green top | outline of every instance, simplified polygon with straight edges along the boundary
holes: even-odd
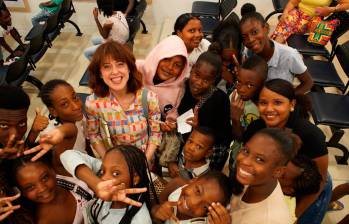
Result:
[[[51,14],[55,14],[58,10],[59,11],[60,8],[63,1],[64,0],[51,0],[50,2],[54,3],[54,6],[45,6],[39,7],[43,10],[47,11]]]

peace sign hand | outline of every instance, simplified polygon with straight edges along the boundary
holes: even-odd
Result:
[[[0,148],[0,158],[3,159],[13,159],[18,157],[22,155],[24,150],[24,141],[22,140],[16,141],[16,137],[14,134],[10,136],[6,145],[5,148]]]

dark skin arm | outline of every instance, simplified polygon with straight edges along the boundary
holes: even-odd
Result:
[[[19,33],[16,28],[13,28],[10,32],[11,35],[22,47],[24,44],[21,39],[21,37]]]
[[[0,37],[0,45],[10,53],[10,54],[14,54],[14,52],[9,45],[8,45],[3,37]]]
[[[296,76],[299,79],[300,83],[295,89],[295,93],[298,95],[304,94],[310,91],[313,85],[313,79],[307,69],[305,72]]]
[[[42,6],[49,7],[53,7],[57,5],[53,2],[49,1],[45,2],[43,2],[38,5],[42,7]]]
[[[131,12],[134,7],[135,4],[135,0],[129,0],[129,3],[127,8],[125,12],[125,16],[126,16]]]
[[[105,39],[108,37],[113,25],[112,23],[109,24],[105,24],[102,26],[98,19],[98,9],[96,8],[94,8],[93,13],[96,24],[98,29],[101,36]]]

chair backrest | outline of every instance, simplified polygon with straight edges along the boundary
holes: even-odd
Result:
[[[59,12],[56,12],[56,13],[48,17],[47,24],[47,28],[46,26],[45,32],[46,34],[50,33],[55,30],[58,24],[58,20]]]
[[[44,32],[46,29],[47,28],[43,28],[41,29],[37,29],[40,30],[40,31],[36,33],[35,34],[30,40],[30,46],[29,50],[28,55],[33,55],[39,52],[43,47],[45,43],[45,39]],[[36,25],[39,26],[43,26],[40,24]],[[47,24],[43,25],[46,26],[47,26]],[[35,27],[32,28],[35,29]]]
[[[72,0],[63,0],[62,5],[61,3],[61,8],[59,13],[63,15],[66,14],[71,11],[71,4]]]
[[[341,45],[338,45],[336,49],[335,54],[343,70],[346,74],[346,75],[349,79],[349,41],[348,41]]]
[[[22,75],[24,75],[27,69],[28,62],[28,58],[27,56],[29,49],[29,47],[27,47],[24,52],[22,56],[16,61],[10,64],[7,71],[6,78],[6,82],[9,83],[10,83],[21,78]]]
[[[274,10],[278,11],[282,11],[286,6],[288,2],[288,0],[272,0],[273,5],[274,9]]]
[[[220,11],[222,20],[224,20],[226,16],[228,16],[231,11],[235,8],[237,4],[237,0],[223,0],[220,5]]]

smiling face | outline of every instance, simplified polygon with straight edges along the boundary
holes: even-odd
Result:
[[[0,143],[4,146],[6,146],[8,142],[10,136],[15,135],[15,140],[17,141],[22,139],[27,130],[27,109],[10,110],[8,109],[0,109]]]
[[[156,71],[156,75],[158,79],[164,82],[172,78],[176,78],[181,75],[182,72],[185,66],[185,60],[184,56],[178,55],[171,57],[160,60]]]
[[[277,143],[273,139],[266,135],[256,133],[249,141],[248,141],[238,154],[236,159],[237,163],[237,168],[236,177],[239,182],[244,185],[249,185],[256,186],[265,184],[275,180],[276,174],[279,170],[280,166],[278,164],[281,158]]]
[[[258,106],[261,118],[265,121],[267,127],[274,127],[283,128],[286,124],[288,120],[290,113],[295,106],[295,100],[290,101],[289,99],[277,93],[272,91],[265,87],[264,87],[261,92],[259,97]]]
[[[243,40],[243,44],[249,49],[253,51],[253,52],[257,54],[261,53],[264,49],[265,46],[269,40],[268,33],[268,29],[267,25],[264,25],[259,21],[255,19],[247,19],[240,27],[240,29]]]
[[[246,101],[251,99],[256,95],[258,90],[260,90],[263,83],[261,75],[259,75],[256,71],[247,69],[241,68],[238,73],[237,75],[236,88],[239,95],[241,96],[242,100]]]
[[[50,97],[53,106],[49,107],[50,115],[51,113],[54,117],[58,117],[63,122],[74,122],[79,121],[83,119],[82,107],[82,103],[80,98],[77,95],[72,86],[68,85],[59,85],[54,88],[55,89],[51,92]]]
[[[45,164],[41,162],[36,162],[27,164],[20,168],[18,170],[16,174],[16,179],[20,189],[24,196],[30,200],[37,203],[48,203],[55,199],[56,193],[56,181],[55,172]]]
[[[192,68],[190,76],[189,83],[190,90],[193,96],[197,98],[204,94],[208,91],[210,87],[214,85],[215,80],[215,76],[214,69],[212,65],[205,62],[200,62],[202,63],[196,63]]]
[[[185,44],[188,51],[189,52],[191,52],[193,49],[198,47],[203,37],[202,26],[201,21],[195,18],[193,18],[186,24],[182,30],[183,31],[176,31],[178,36],[183,40]]]
[[[110,57],[105,57],[105,60],[103,60],[100,66],[100,69],[101,77],[106,85],[108,86],[110,91],[113,92],[126,91],[127,93],[127,83],[129,79],[129,71],[130,73],[128,66],[126,62],[118,61],[115,60]]]
[[[194,130],[190,135],[184,146],[184,157],[185,161],[196,162],[200,162],[205,160],[208,155],[212,152],[212,148],[214,141],[211,137]]]
[[[206,216],[208,211],[208,207],[214,202],[224,203],[224,194],[221,189],[217,181],[213,180],[208,180],[203,177],[200,178],[197,178],[192,180],[187,186],[183,188],[180,196],[178,200],[177,207],[179,213],[189,218],[193,218]]]

